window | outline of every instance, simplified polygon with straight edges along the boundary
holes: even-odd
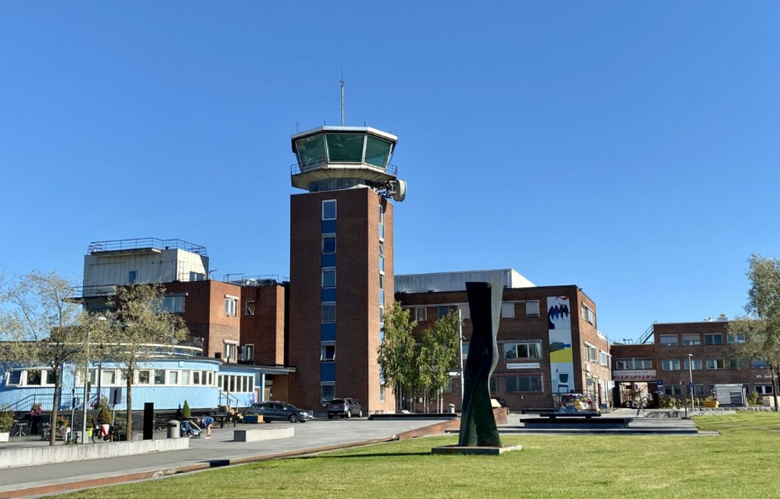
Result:
[[[330,402],[335,396],[335,385],[331,384],[321,385],[321,400],[323,403]]]
[[[541,376],[535,375],[529,375],[527,376],[511,376],[505,378],[505,392],[542,392],[542,381]]]
[[[380,272],[384,272],[384,243],[380,241],[379,244],[379,270]]]
[[[336,287],[336,270],[332,268],[322,269],[322,288],[331,288]]]
[[[169,371],[167,372],[168,384],[171,385],[178,385],[179,383],[179,372],[177,371]]]
[[[701,345],[701,336],[698,334],[682,334],[682,346],[694,346]]]
[[[207,383],[208,386],[217,386],[215,383],[214,372],[209,371],[209,372],[206,373],[208,378],[207,379],[208,382]]]
[[[682,386],[678,385],[666,385],[665,388],[665,394],[668,396],[682,396]]]
[[[189,280],[192,281],[201,281],[205,280],[205,275],[201,273],[190,271],[189,274]]]
[[[113,370],[102,370],[101,375],[101,386],[107,386],[116,385],[116,372]]]
[[[770,395],[773,393],[772,386],[771,384],[756,384],[755,387],[755,392],[761,395]]]
[[[600,351],[600,365],[603,366],[608,366],[610,365],[609,358],[610,357],[608,353],[602,351],[601,353]]]
[[[534,318],[539,317],[539,303],[538,299],[533,301],[526,301],[526,314],[527,318]]]
[[[232,343],[224,343],[223,348],[223,359],[228,362],[232,360],[237,360],[236,350],[237,350],[236,344]]]
[[[692,370],[701,370],[702,368],[702,360],[700,359],[693,359],[692,364]],[[689,370],[689,358],[685,358],[684,361],[684,368],[685,370]]]
[[[501,318],[515,318],[515,304],[513,303],[504,303],[502,304],[501,313]]]
[[[752,362],[752,369],[769,369],[769,365],[766,361],[759,359],[754,359]]]
[[[694,395],[699,396],[704,396],[705,394],[704,385],[702,384],[695,384],[694,387]]]
[[[251,300],[253,301],[246,301],[245,304],[245,316],[254,316],[255,314],[255,301]]]
[[[598,362],[598,349],[594,346],[586,343],[584,346],[584,354],[585,360],[593,363]]]
[[[137,271],[133,270],[134,271],[129,271],[128,280],[129,284],[133,284],[136,283],[137,279]]]
[[[380,204],[378,208],[378,220],[379,228],[378,226],[380,240],[384,239],[384,213],[383,206]]]
[[[437,318],[440,319],[444,318],[449,312],[449,307],[445,306],[439,306],[441,307],[437,307]]]
[[[666,359],[662,361],[662,369],[666,371],[669,371],[680,370],[680,360],[676,359]]]
[[[322,202],[322,220],[336,220],[337,214],[337,207],[336,200],[326,200]]]
[[[741,344],[746,342],[746,334],[744,333],[735,333],[731,334],[728,334],[727,338],[728,344]]]
[[[627,359],[616,359],[616,370],[639,370],[652,369],[652,360],[648,358],[633,358]]]
[[[196,385],[200,385],[201,383],[201,371],[193,371],[192,380],[193,384]],[[205,376],[202,378],[205,379]]]
[[[461,314],[461,320],[470,320],[470,310],[468,305],[459,305],[458,308],[460,310]]]
[[[336,320],[336,308],[335,304],[322,304],[321,309],[321,319],[322,323],[334,323]]]
[[[39,386],[44,384],[43,378],[44,376],[44,371],[40,370],[27,370],[27,377],[26,386]]]
[[[321,361],[326,362],[330,362],[335,361],[335,354],[336,348],[335,344],[322,344],[321,349]]]
[[[384,280],[384,275],[380,274],[379,277],[379,288],[380,290],[384,290],[384,284],[383,286]]]
[[[225,302],[225,312],[226,316],[236,316],[236,309],[237,299],[233,297],[227,297],[226,295]]]
[[[382,384],[380,384],[380,393],[379,391],[380,402],[385,402],[386,400],[386,389],[384,385]]]
[[[582,303],[581,310],[582,319],[587,321],[590,325],[595,325],[595,313],[586,305]]]
[[[19,371],[13,370],[15,371],[11,371],[9,375],[7,384],[10,385],[19,386],[21,383],[21,376],[23,371]]]
[[[662,347],[667,346],[678,346],[678,336],[676,335],[661,335],[660,338],[660,344]]]
[[[166,296],[163,300],[163,310],[172,313],[183,313],[184,309],[184,304],[185,296]]]
[[[155,370],[154,373],[154,384],[157,385],[161,385],[165,384],[165,370]]]
[[[242,347],[242,355],[240,360],[250,362],[254,362],[254,344],[247,344]]]
[[[498,392],[497,383],[497,378],[491,376],[489,380],[489,392],[494,393]]]
[[[416,319],[418,322],[422,322],[427,320],[426,317],[426,308],[424,307],[419,307],[415,308],[415,313]]]
[[[709,370],[714,370],[725,369],[725,361],[722,359],[707,359],[706,362],[706,368]]]
[[[704,335],[705,345],[719,345],[723,344],[723,335],[719,333],[709,333]]]
[[[503,344],[505,359],[509,360],[518,359],[541,359],[541,341],[527,341],[529,342],[507,343]]]
[[[322,241],[322,254],[332,254],[336,253],[336,236],[323,236]]]
[[[740,358],[731,358],[728,360],[729,364],[729,369],[740,370],[748,368],[748,360]]]
[[[462,354],[464,362],[467,360],[469,351],[469,344],[467,343],[463,343],[462,346]]]

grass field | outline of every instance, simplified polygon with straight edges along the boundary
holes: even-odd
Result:
[[[384,444],[310,457],[259,463],[134,484],[82,491],[64,497],[97,498],[226,498],[391,497],[420,498],[442,497],[607,498],[769,498],[780,497],[780,415],[773,413],[742,413],[737,415],[700,417],[694,420],[700,429],[721,432],[718,437],[644,436],[517,436],[502,438],[504,444],[522,444],[524,450],[497,456],[446,456],[429,454],[431,447],[455,443],[456,437],[436,437]]]

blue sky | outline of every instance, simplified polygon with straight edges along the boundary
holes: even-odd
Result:
[[[613,339],[638,337],[652,322],[691,321],[741,311],[746,299],[745,263],[751,252],[780,257],[780,172],[780,4],[773,2],[306,2],[186,2],[3,2],[0,6],[0,266],[18,272],[55,269],[74,280],[81,277],[83,256],[90,241],[134,237],[180,238],[207,246],[216,273],[288,274],[289,258],[290,134],[339,120],[338,80],[341,62],[345,66],[347,124],[376,126],[400,136],[393,162],[410,185],[407,200],[396,207],[396,270],[402,273],[513,267],[539,285],[577,284],[598,303],[599,328]]]

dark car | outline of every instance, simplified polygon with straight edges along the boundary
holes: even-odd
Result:
[[[310,419],[313,419],[313,411],[309,411],[303,410],[285,402],[275,401],[271,402],[266,402],[256,403],[246,410],[245,414],[251,414],[262,415],[264,421],[288,421],[292,423],[300,422],[303,423]]]
[[[335,416],[339,416],[343,418],[349,418],[353,416],[361,417],[363,416],[363,412],[358,400],[350,398],[340,398],[338,399],[333,399],[328,405],[328,409],[327,414],[329,419],[331,419]]]

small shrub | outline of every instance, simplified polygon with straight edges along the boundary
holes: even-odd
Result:
[[[185,419],[191,419],[191,410],[188,404],[188,400],[185,400],[182,412],[182,417]]]
[[[5,410],[5,406],[0,412],[0,432],[10,432],[13,425],[14,419],[14,413],[10,411]]]
[[[57,428],[61,428],[69,426],[69,421],[66,417],[62,416],[58,416],[56,420],[56,426]]]

